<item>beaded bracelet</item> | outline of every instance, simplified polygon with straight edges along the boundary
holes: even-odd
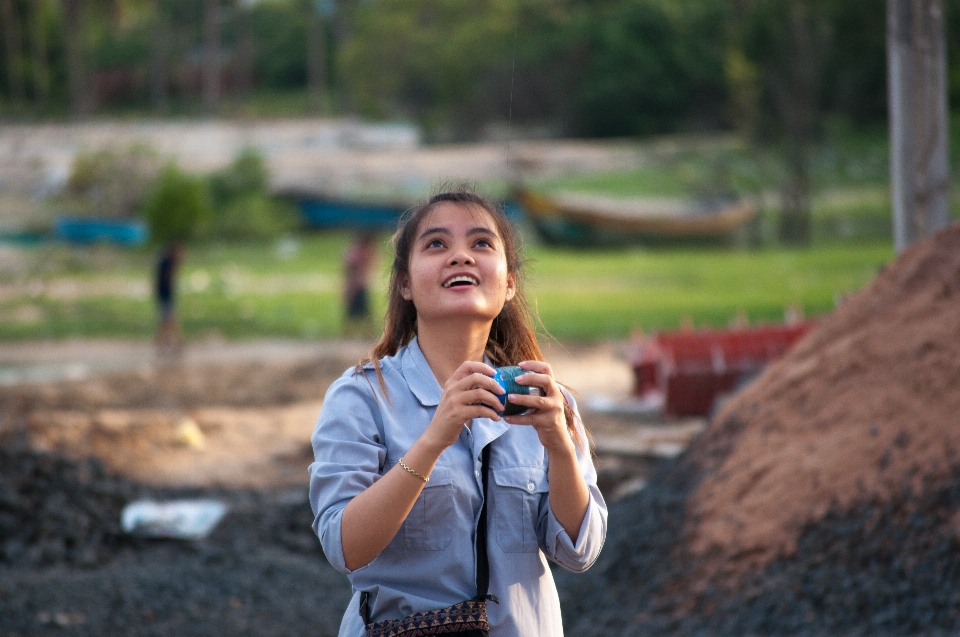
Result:
[[[412,469],[404,463],[402,457],[398,461],[399,466],[412,475],[420,479],[425,483],[429,482],[429,477],[424,476],[417,472]]]

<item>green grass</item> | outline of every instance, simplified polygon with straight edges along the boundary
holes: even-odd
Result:
[[[831,311],[837,297],[862,287],[893,254],[887,241],[862,244],[821,246],[803,250],[767,250],[753,251],[716,249],[577,251],[532,247],[528,254],[527,296],[548,331],[558,338],[584,340],[627,337],[632,330],[672,329],[688,318],[698,325],[726,325],[737,313],[746,313],[751,321],[782,321],[785,305],[799,305],[808,316]],[[341,334],[340,257],[350,238],[346,233],[304,235],[292,244],[190,246],[180,281],[180,317],[188,340],[215,333],[229,339],[280,337],[303,339],[334,338]],[[156,322],[149,286],[153,255],[146,251],[124,251],[103,247],[84,251],[52,246],[22,249],[22,267],[0,276],[5,290],[20,290],[0,296],[0,341],[75,337],[151,338]],[[374,296],[376,314],[383,316],[388,256],[385,250]]]

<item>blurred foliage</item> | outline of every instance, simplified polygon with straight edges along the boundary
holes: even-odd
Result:
[[[161,160],[155,150],[144,144],[138,143],[122,149],[109,148],[90,152],[81,152],[76,155],[66,186],[64,200],[60,204],[74,212],[102,218],[128,219],[136,216],[143,201],[144,193],[148,192],[160,170]]]
[[[213,206],[206,183],[202,178],[187,173],[171,162],[165,167],[144,207],[145,216],[150,228],[151,240],[161,244],[177,240],[182,241],[205,235],[209,230],[214,212]]]
[[[431,139],[471,139],[488,133],[491,125],[510,120],[556,134],[633,135],[654,132],[740,128],[765,139],[785,139],[789,104],[797,101],[815,116],[810,135],[819,134],[825,114],[844,117],[856,124],[882,122],[886,108],[885,2],[832,0],[376,0],[338,0],[334,16],[325,17],[327,98],[323,101],[328,113],[414,119],[424,125]],[[0,115],[12,116],[63,115],[71,108],[67,88],[71,74],[85,72],[82,84],[95,92],[94,112],[165,110],[172,114],[198,112],[201,102],[205,3],[187,0],[11,0],[19,21],[0,35],[14,32],[20,47],[10,61],[10,46],[0,46]],[[251,3],[222,0],[219,10],[222,109],[237,113],[236,99],[250,100],[267,92],[306,94],[309,63],[307,41],[314,0],[261,0]],[[950,93],[956,104],[960,95],[960,0],[944,0],[947,19]],[[69,62],[64,39],[82,28],[87,71]],[[161,68],[166,101],[157,102],[151,78]],[[68,24],[66,5],[84,7],[84,23]],[[310,113],[310,100],[299,101],[302,115]]]
[[[226,206],[235,200],[244,196],[266,192],[269,182],[269,172],[263,157],[256,149],[249,148],[242,151],[229,166],[220,171],[213,173],[210,177],[210,189],[214,204],[218,208]]]
[[[213,238],[235,240],[259,240],[275,238],[294,229],[299,221],[296,212],[290,204],[271,198],[268,192],[269,173],[263,158],[255,149],[247,149],[240,153],[231,165],[211,175],[209,180],[214,212],[209,234]]]

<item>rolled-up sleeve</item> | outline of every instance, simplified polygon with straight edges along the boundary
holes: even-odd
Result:
[[[313,528],[319,538],[326,557],[334,568],[345,574],[353,572],[346,568],[341,539],[341,522],[343,510],[352,499],[373,484],[380,477],[386,454],[380,423],[380,415],[374,390],[363,373],[348,373],[333,383],[326,394],[319,418],[311,439],[315,460],[310,466],[310,502],[314,515]]]
[[[604,543],[607,530],[607,506],[597,485],[597,474],[591,458],[587,436],[572,396],[565,391],[575,414],[576,429],[580,442],[576,450],[579,469],[588,487],[589,501],[575,544],[556,518],[549,506],[549,497],[545,497],[545,522],[541,545],[547,557],[566,569],[575,572],[582,572],[588,569],[597,559]]]

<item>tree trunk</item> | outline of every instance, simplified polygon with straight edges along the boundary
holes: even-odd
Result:
[[[166,16],[164,12],[161,0],[151,0],[153,16],[151,37],[150,86],[151,100],[155,113],[166,113],[168,106],[168,47],[167,42],[169,34]]]
[[[65,23],[65,42],[71,114],[75,117],[83,117],[92,113],[95,100],[94,90],[89,81],[89,69],[87,61],[87,15],[88,11],[87,0],[63,0]]]
[[[32,34],[31,40],[32,56],[32,62],[31,66],[34,91],[36,102],[42,106],[46,104],[49,98],[50,88],[46,25],[44,17],[44,9],[45,1],[37,0],[31,4],[31,12]]]
[[[221,72],[220,55],[220,13],[219,0],[206,0],[204,19],[204,53],[202,99],[203,107],[208,114],[215,114],[220,98],[220,76]]]
[[[950,223],[949,206],[948,126],[944,8],[942,0],[888,0],[888,58],[892,204],[895,248],[899,252],[918,239],[932,234]]]
[[[254,63],[255,49],[252,16],[252,10],[249,3],[245,0],[237,0],[235,11],[238,22],[238,55],[236,77],[236,86],[237,94],[245,101],[249,98],[252,92],[254,80]]]
[[[23,68],[21,25],[13,0],[0,0],[0,17],[4,24],[3,35],[5,43],[5,53],[7,65],[7,72],[11,101],[17,106],[22,106],[25,101],[25,86]]]
[[[308,24],[307,37],[308,71],[308,87],[310,110],[315,113],[322,113],[324,104],[327,75],[326,71],[327,21],[317,10],[311,10]]]

